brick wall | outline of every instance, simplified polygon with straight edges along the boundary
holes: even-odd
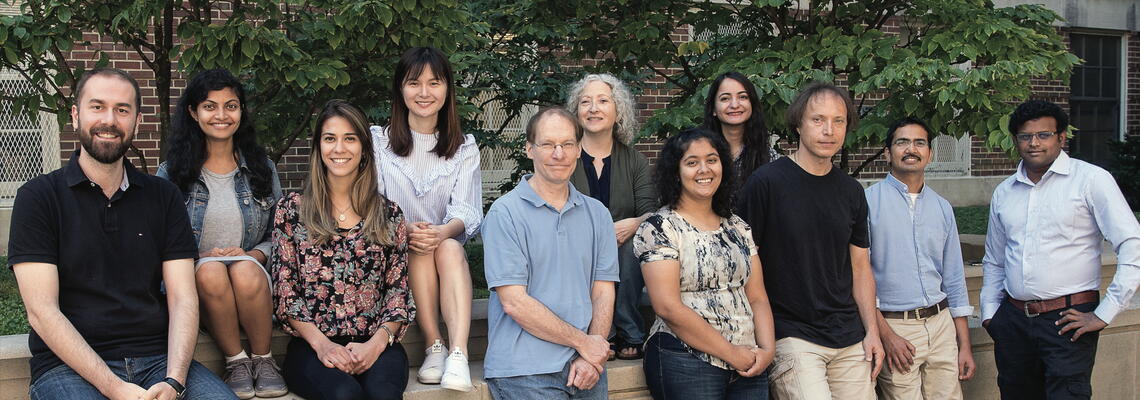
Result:
[[[1136,32],[1127,38],[1128,43],[1127,48],[1127,85],[1126,134],[1140,135],[1140,32]]]

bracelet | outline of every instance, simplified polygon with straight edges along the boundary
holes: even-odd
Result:
[[[380,328],[386,332],[388,336],[388,341],[387,339],[388,346],[391,346],[395,341],[395,336],[389,328],[385,325],[381,324]]]

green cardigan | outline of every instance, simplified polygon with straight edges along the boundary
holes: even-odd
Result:
[[[623,143],[615,141],[611,152],[610,175],[610,199],[609,210],[614,221],[639,216],[658,209],[657,194],[654,188],[647,158],[639,152]],[[579,158],[570,181],[578,191],[588,196],[590,195],[588,182],[581,158]]]

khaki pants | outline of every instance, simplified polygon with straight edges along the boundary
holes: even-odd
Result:
[[[864,360],[864,353],[861,342],[844,348],[834,349],[814,344],[802,339],[789,337],[778,340],[776,344],[776,352],[771,369],[771,398],[778,400],[821,400],[825,399],[848,400],[870,400],[875,398],[874,382],[871,378],[872,363]]]
[[[894,332],[911,343],[916,349],[912,366],[908,373],[893,373],[885,366],[879,376],[879,393],[881,399],[899,400],[924,399],[963,399],[958,377],[958,350],[953,319],[948,310],[944,309],[934,316],[924,319],[885,319]]]

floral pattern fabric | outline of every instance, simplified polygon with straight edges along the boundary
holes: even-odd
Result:
[[[310,240],[308,230],[300,221],[300,193],[290,193],[279,201],[276,209],[272,239],[274,250],[270,263],[274,281],[275,315],[289,334],[298,335],[287,322],[289,318],[314,324],[325,336],[372,336],[385,322],[402,322],[401,328],[395,333],[397,341],[403,336],[415,313],[415,307],[407,281],[408,230],[401,211],[396,203],[385,199],[389,224],[394,227],[394,245],[384,246],[370,242],[361,232],[362,222],[319,245]]]
[[[680,262],[680,296],[682,303],[702,317],[731,344],[752,346],[756,345],[753,315],[745,290],[745,285],[751,274],[751,257],[757,254],[750,228],[742,219],[734,215],[728,219],[722,218],[717,230],[702,232],[669,207],[662,207],[641,224],[634,238],[634,251],[642,264],[665,260],[674,260]],[[690,353],[702,360],[723,369],[734,369],[725,361],[685,345]],[[675,336],[663,319],[658,316],[650,330],[649,336],[662,332]]]

